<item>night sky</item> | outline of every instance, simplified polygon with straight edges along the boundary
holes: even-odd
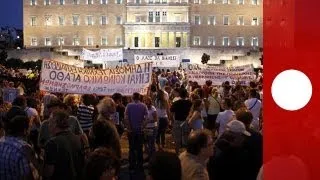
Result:
[[[23,0],[0,0],[0,27],[7,26],[15,27],[21,29],[22,29],[23,25],[23,19],[22,21],[23,15],[23,6],[22,4]]]

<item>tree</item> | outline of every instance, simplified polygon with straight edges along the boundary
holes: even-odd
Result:
[[[8,68],[21,68],[23,65],[24,64],[22,60],[20,59],[11,58],[7,60],[4,65],[5,66]]]
[[[210,59],[210,56],[205,53],[204,52],[201,58],[202,65],[203,64],[207,64]]]
[[[5,64],[6,60],[8,56],[7,52],[3,50],[2,50],[0,54],[0,63],[1,65]]]

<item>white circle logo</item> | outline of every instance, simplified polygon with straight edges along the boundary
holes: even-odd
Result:
[[[307,105],[310,100],[312,96],[312,84],[310,80],[303,72],[296,70],[286,70],[277,75],[277,76],[273,81],[271,90],[272,96],[276,104],[283,109],[290,111],[295,111],[300,109]]]

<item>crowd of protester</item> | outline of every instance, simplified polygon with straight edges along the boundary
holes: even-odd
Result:
[[[123,137],[127,136],[129,148],[129,174],[148,171],[147,176],[153,180],[173,179],[178,180],[255,180],[262,166],[262,102],[263,98],[262,85],[262,78],[245,86],[238,84],[231,85],[228,81],[219,86],[214,86],[211,81],[206,81],[205,85],[200,86],[197,82],[188,81],[187,76],[183,71],[169,71],[159,70],[153,72],[153,77],[148,94],[143,96],[136,92],[129,97],[116,93],[111,96],[98,96],[91,94],[79,95],[42,92],[37,91],[31,92],[23,91],[11,104],[0,100],[0,113],[1,117],[0,130],[0,179],[31,179],[110,180],[117,179],[121,173],[124,159],[120,141]],[[172,136],[175,148],[173,152],[168,152],[168,139]],[[10,82],[2,81],[1,87],[6,87]],[[11,87],[18,85],[11,83]]]

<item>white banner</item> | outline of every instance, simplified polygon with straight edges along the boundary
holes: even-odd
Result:
[[[40,90],[51,92],[67,93],[78,94],[88,94],[107,95],[111,95],[117,92],[123,95],[132,95],[135,91],[144,95],[147,93],[149,85],[151,81],[152,73],[152,62],[147,63],[132,65],[111,69],[106,70],[102,69],[96,69],[80,68],[55,61],[49,60],[43,60],[41,74],[40,86]]]
[[[83,49],[80,56],[81,61],[82,60],[88,60],[93,62],[94,63],[101,63],[108,61],[114,61],[123,60],[123,51],[120,47],[120,49],[102,49],[98,51],[91,51],[84,48]]]
[[[157,56],[147,55],[134,55],[134,60],[135,64],[137,64],[145,62],[153,62],[153,67],[179,67],[180,65],[180,56],[178,55],[161,55]]]
[[[211,80],[213,85],[221,85],[223,82],[228,81],[232,84],[240,83],[242,85],[248,85],[250,81],[254,81],[256,76],[252,64],[248,65],[229,67],[212,66],[200,65],[190,64],[187,70],[188,80],[190,81],[194,81],[198,82],[199,85],[204,85],[207,80]]]

